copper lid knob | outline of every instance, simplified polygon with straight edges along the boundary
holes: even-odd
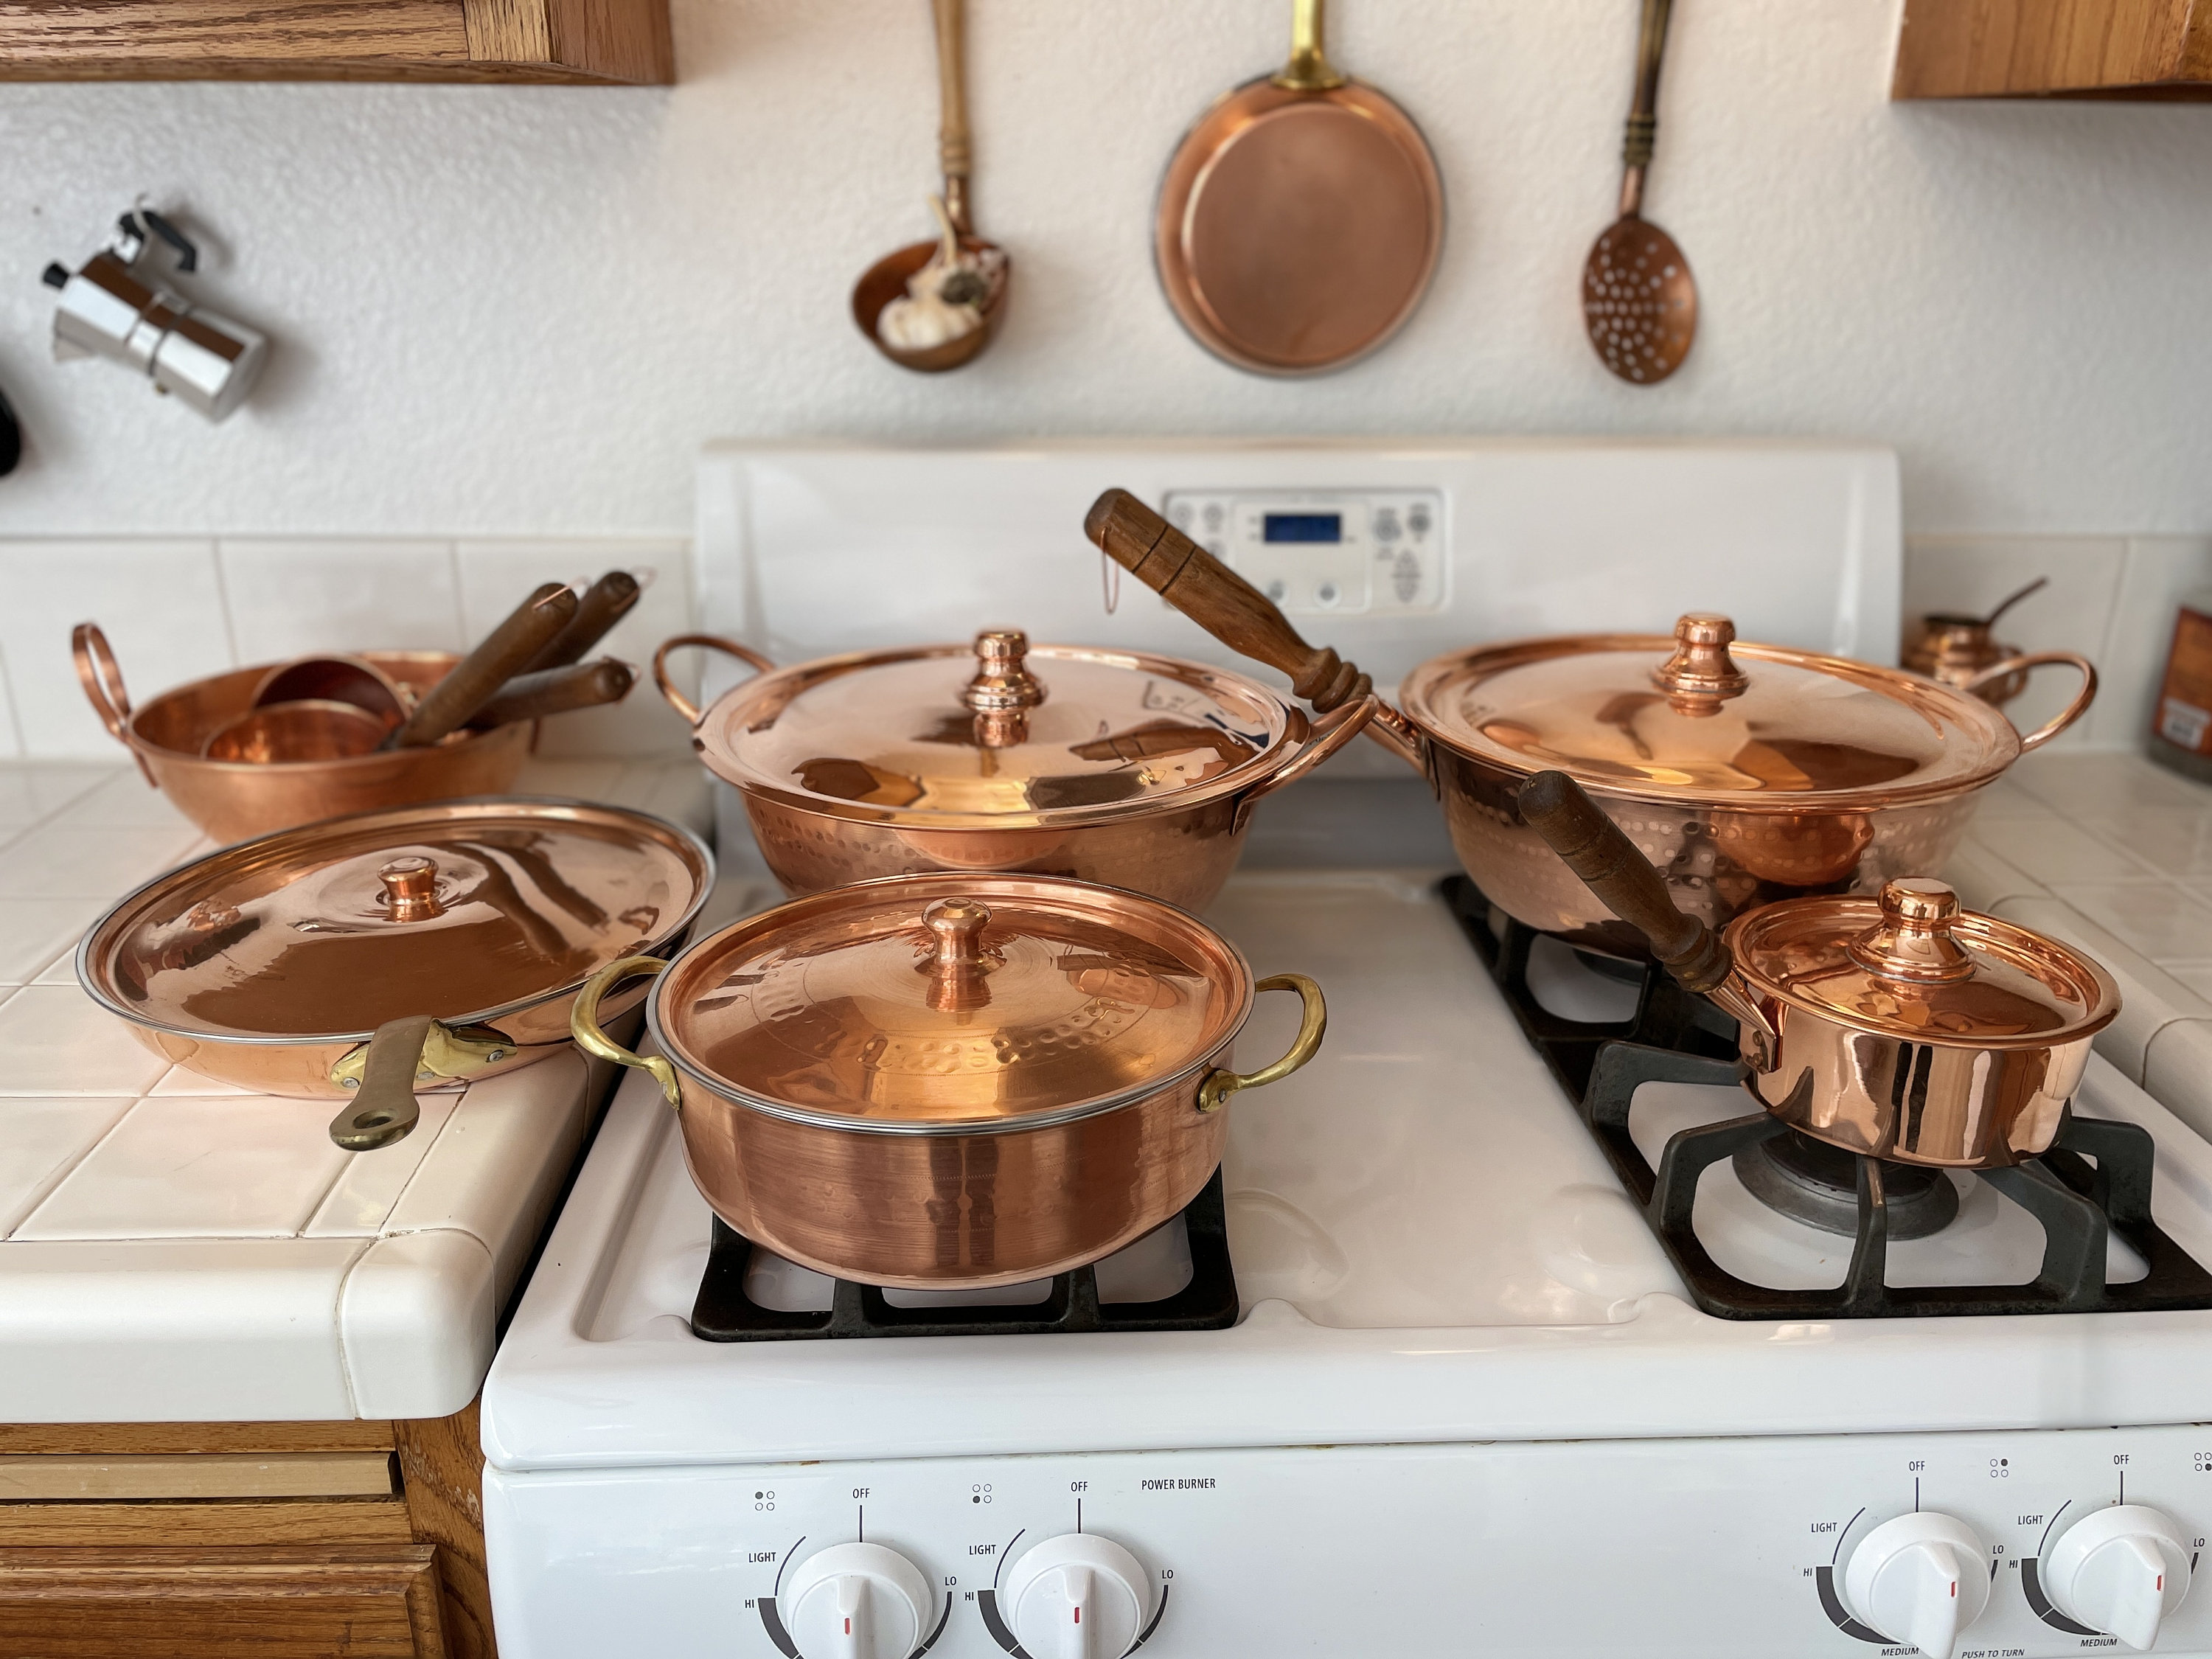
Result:
[[[442,914],[444,908],[437,895],[438,867],[434,860],[424,856],[406,855],[387,861],[379,871],[386,910],[394,920],[404,921],[432,918]]]
[[[965,1011],[988,1006],[991,997],[985,976],[988,969],[981,945],[981,933],[992,918],[988,908],[977,901],[955,898],[936,901],[925,910],[923,921],[936,939],[933,957],[922,966],[933,976],[927,1000],[933,1011],[945,1012]]]
[[[974,644],[979,668],[962,695],[966,707],[977,713],[1036,708],[1046,700],[1046,687],[1026,670],[1024,660],[1030,645],[1026,634],[1020,630],[988,630],[978,635]]]
[[[1924,983],[1950,981],[1971,976],[1975,971],[1972,957],[1951,933],[1962,908],[1954,889],[1938,879],[1905,877],[1886,882],[1880,896],[1881,921],[1848,945],[1849,956],[1863,968],[1881,978]]]
[[[1737,635],[1731,619],[1716,613],[1688,613],[1679,617],[1674,632],[1675,649],[1667,661],[1653,671],[1653,682],[1667,694],[1675,712],[1695,718],[1717,713],[1723,702],[1744,692],[1750,682],[1733,660],[1728,647]]]

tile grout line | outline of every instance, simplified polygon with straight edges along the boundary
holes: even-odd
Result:
[[[229,538],[216,537],[209,543],[219,608],[223,622],[228,663],[234,667],[240,666],[237,623],[233,613],[226,563],[223,555],[224,544]]]

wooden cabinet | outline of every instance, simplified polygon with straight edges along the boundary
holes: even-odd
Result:
[[[147,1652],[191,1659],[248,1653],[270,1659],[346,1655],[368,1659],[495,1659],[483,1539],[477,1413],[475,1405],[454,1417],[430,1421],[175,1425],[0,1425],[0,1656],[45,1659]]]
[[[260,79],[544,82],[580,84],[661,83],[673,79],[667,0],[0,0],[0,80]]]
[[[1906,0],[1892,92],[1896,100],[2048,96],[2117,100],[2212,100],[2212,0]]]

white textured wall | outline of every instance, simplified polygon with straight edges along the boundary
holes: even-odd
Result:
[[[1299,385],[1255,380],[1216,363],[1183,339],[1154,289],[1146,226],[1158,172],[1182,128],[1214,94],[1280,58],[1288,0],[972,0],[980,220],[1017,255],[1014,309],[993,354],[956,378],[910,379],[877,360],[848,320],[848,284],[873,256],[919,234],[933,171],[934,89],[923,0],[675,0],[680,85],[666,90],[187,85],[0,86],[0,378],[33,434],[25,468],[0,484],[0,533],[668,532],[688,527],[692,455],[710,435],[845,434],[949,439],[1045,433],[1644,432],[1826,434],[1892,441],[1905,455],[1907,526],[1917,532],[2203,532],[2212,518],[2212,108],[2094,106],[1893,106],[1885,100],[1897,0],[1682,0],[1650,205],[1693,258],[1705,305],[1697,354],[1669,386],[1631,391],[1602,374],[1581,340],[1575,281],[1586,244],[1611,215],[1636,0],[1339,0],[1333,44],[1343,65],[1399,95],[1429,130],[1449,183],[1450,236],[1434,293],[1398,343],[1348,374]],[[217,249],[200,292],[278,336],[281,355],[254,405],[214,430],[104,363],[49,362],[44,261],[81,258],[141,191],[190,219]]]

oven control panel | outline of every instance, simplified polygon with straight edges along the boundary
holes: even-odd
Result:
[[[487,1524],[501,1651],[526,1659],[629,1652],[781,1659],[1115,1659],[1140,1650],[1151,1659],[1402,1659],[1402,1656],[1833,1656],[1833,1659],[2033,1659],[2114,1650],[2212,1655],[2212,1584],[2197,1582],[2212,1516],[2212,1426],[1993,1434],[1341,1447],[526,1474],[486,1470]]]
[[[1388,615],[1437,612],[1447,604],[1449,558],[1443,492],[1437,489],[1322,490],[1168,491],[1162,509],[1170,522],[1260,588],[1288,615]]]

